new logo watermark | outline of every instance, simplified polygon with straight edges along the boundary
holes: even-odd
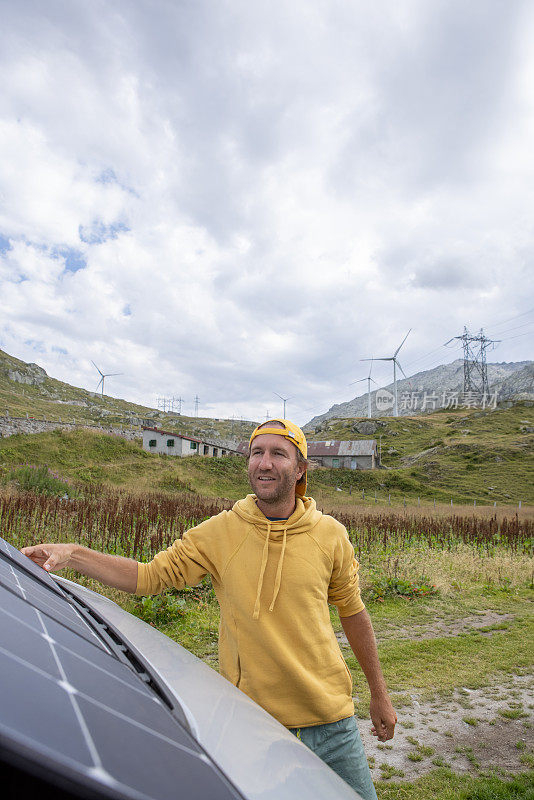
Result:
[[[375,401],[376,407],[378,411],[388,411],[394,407],[394,395],[387,390],[381,388],[376,391]]]

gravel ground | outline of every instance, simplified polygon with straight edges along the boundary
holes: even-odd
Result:
[[[459,687],[446,698],[438,694],[432,701],[423,701],[417,693],[410,693],[411,704],[397,709],[398,721],[394,739],[387,743],[379,743],[370,732],[370,721],[357,720],[374,779],[412,780],[439,766],[448,765],[457,773],[476,773],[489,769],[510,773],[521,772],[534,767],[534,675],[512,675],[482,689]],[[409,628],[393,626],[380,633],[380,639],[399,638],[423,640],[443,636],[453,637],[474,630],[483,629],[513,620],[513,615],[489,611],[454,620],[437,620],[431,625],[414,625]],[[341,647],[349,645],[342,632],[338,634]],[[488,630],[487,635],[492,636],[496,630]]]
[[[507,682],[476,690],[458,688],[450,699],[437,698],[434,702],[419,702],[417,694],[412,695],[413,706],[401,708],[398,712],[398,721],[394,739],[387,743],[381,744],[370,734],[370,724],[362,719],[358,721],[366,752],[370,761],[374,779],[392,777],[412,780],[440,765],[449,765],[456,773],[471,772],[475,774],[480,770],[495,769],[507,772],[520,772],[534,766],[534,676],[524,676],[511,676]]]

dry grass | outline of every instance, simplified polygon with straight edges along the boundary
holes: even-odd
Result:
[[[522,505],[520,510],[517,505],[481,505],[455,504],[451,507],[450,503],[438,503],[434,506],[432,502],[421,499],[420,504],[413,503],[412,499],[404,505],[402,500],[392,498],[391,505],[384,501],[383,497],[374,502],[374,495],[370,492],[367,500],[358,499],[355,494],[350,495],[345,491],[337,493],[333,497],[330,492],[324,493],[320,490],[313,494],[318,506],[325,513],[330,513],[334,516],[339,513],[348,514],[374,514],[378,516],[392,512],[399,514],[404,513],[408,515],[432,515],[438,517],[446,517],[452,515],[470,517],[475,516],[481,519],[490,519],[495,516],[500,521],[504,518],[517,517],[521,520],[534,520],[534,505]]]

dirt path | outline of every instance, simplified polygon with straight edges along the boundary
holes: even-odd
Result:
[[[390,639],[417,639],[421,640],[449,636],[456,636],[474,631],[478,631],[489,636],[501,625],[514,619],[514,615],[489,610],[461,618],[446,619],[434,621],[431,625],[414,623],[408,627],[390,625],[380,631],[380,641],[386,641]],[[348,642],[343,631],[335,633],[341,646],[348,647]]]

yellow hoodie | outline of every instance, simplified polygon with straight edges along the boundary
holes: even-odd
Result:
[[[287,727],[303,727],[337,721],[353,714],[352,681],[330,622],[328,603],[335,604],[343,617],[358,613],[364,608],[359,589],[357,562],[345,528],[333,518],[318,511],[312,498],[297,498],[295,511],[287,521],[270,522],[257,507],[253,494],[234,504],[232,511],[225,511],[188,531],[167,550],[161,552],[148,564],[139,564],[136,594],[155,594],[169,587],[182,588],[186,585],[196,585],[209,572],[220,605],[219,654],[221,673]]]

